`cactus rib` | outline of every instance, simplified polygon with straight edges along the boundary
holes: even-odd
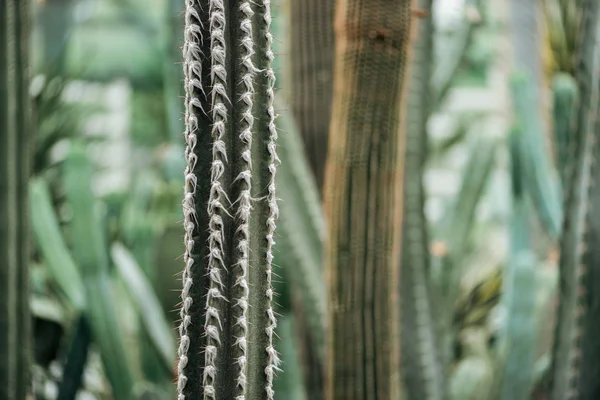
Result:
[[[432,37],[431,0],[419,0],[416,5],[420,10],[424,10],[429,16],[414,21],[416,37],[412,44],[413,57],[410,69],[410,85],[408,93],[406,123],[405,175],[401,269],[401,338],[404,381],[407,393],[410,398],[443,400],[445,389],[445,372],[440,351],[440,343],[434,317],[432,293],[428,276],[429,258],[428,249],[429,245],[427,223],[424,213],[425,195],[422,181],[426,156],[427,138],[426,128],[429,112],[430,92],[429,88],[430,68],[432,56]]]
[[[274,57],[272,49],[270,1],[255,2],[243,1],[237,3],[220,0],[187,0],[185,15],[184,71],[186,95],[186,159],[184,209],[185,244],[178,374],[178,399],[244,399],[273,398],[273,379],[279,363],[278,355],[273,346],[273,333],[276,326],[276,318],[272,307],[273,293],[271,276],[275,225],[278,212],[274,177],[278,161],[275,145],[277,137],[273,104],[275,76],[271,66]],[[199,354],[203,354],[204,362],[198,360]]]
[[[29,277],[28,273],[29,257],[28,234],[28,182],[30,170],[29,159],[29,143],[30,139],[27,54],[28,50],[28,1],[7,0],[0,3],[0,216],[0,355],[0,397],[9,400],[25,399],[28,395],[30,386],[29,366],[30,362],[30,342]]]
[[[595,1],[587,1],[584,7],[579,61],[576,69],[581,102],[579,107],[577,133],[574,142],[575,152],[571,153],[570,190],[566,191],[564,227],[560,245],[560,296],[553,353],[551,398],[556,400],[596,398],[600,393],[595,375],[599,366],[597,356],[598,341],[596,335],[598,314],[596,294],[598,254],[593,245],[597,240],[597,212],[594,206],[598,195],[597,170],[599,146],[597,116],[600,111],[600,77],[597,72],[600,66],[600,4]]]
[[[326,399],[362,398],[399,398],[401,383],[399,340],[399,286],[403,177],[405,130],[402,125],[406,67],[408,62],[411,20],[411,0],[341,0],[336,3],[336,46],[333,101],[325,189],[325,206],[329,232],[326,253],[330,305]]]

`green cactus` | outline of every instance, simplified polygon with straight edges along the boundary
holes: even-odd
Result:
[[[0,398],[11,400],[25,399],[29,393],[30,383],[30,324],[29,293],[28,198],[27,184],[30,168],[30,157],[29,146],[31,138],[29,121],[28,70],[28,21],[29,3],[25,1],[8,0],[0,2],[0,159],[2,160],[0,168],[0,358]]]
[[[561,251],[559,288],[560,296],[552,364],[551,398],[556,400],[571,399],[594,399],[600,396],[597,373],[600,368],[598,353],[600,345],[597,335],[599,313],[598,306],[598,276],[600,257],[597,248],[599,214],[595,207],[599,198],[598,166],[599,144],[597,116],[600,111],[600,77],[597,72],[600,61],[600,3],[592,0],[584,2],[581,36],[580,56],[576,68],[576,76],[580,93],[580,99],[574,145],[576,150],[569,159],[569,186],[566,192],[564,229],[560,244]]]
[[[562,188],[567,185],[566,179],[567,161],[569,157],[569,151],[572,151],[572,143],[578,139],[572,137],[572,129],[576,116],[576,106],[578,102],[578,94],[577,83],[572,76],[564,73],[560,73],[555,76],[552,81],[553,101],[553,120],[555,144],[555,162],[561,175]]]
[[[273,380],[279,365],[279,357],[273,346],[273,333],[277,323],[273,309],[272,266],[275,223],[278,213],[274,180],[277,163],[275,113],[273,105],[275,75],[271,67],[273,61],[270,4],[270,0],[230,2],[219,0],[187,0],[185,9],[184,66],[186,97],[185,136],[187,147],[185,153],[186,160],[184,210],[185,245],[177,389],[179,399],[274,399]]]
[[[349,0],[337,2],[336,17],[337,22],[333,104],[325,185],[325,214],[328,219],[328,241],[325,252],[328,278],[329,310],[326,399],[369,398],[394,399],[400,397],[401,387],[399,322],[400,256],[404,167],[404,147],[405,132],[403,128],[405,79],[410,44],[411,0]]]
[[[432,0],[421,0],[416,3],[417,8],[428,15],[416,20],[416,39],[412,44],[412,57],[410,71],[410,83],[407,100],[403,215],[400,292],[401,298],[401,335],[402,369],[406,392],[409,398],[420,399],[445,399],[445,365],[442,355],[438,328],[434,314],[434,306],[429,275],[429,244],[427,224],[424,211],[425,199],[423,181],[427,142],[427,123],[430,105],[429,79],[431,72],[433,25],[431,16]]]
[[[522,71],[513,74],[511,81],[511,89],[516,122],[522,132],[517,141],[521,154],[523,165],[523,172],[526,182],[526,187],[533,202],[539,218],[551,240],[557,240],[561,232],[562,210],[562,193],[559,179],[553,166],[549,155],[546,149],[546,143],[541,122],[540,113],[536,110],[539,106],[536,86],[534,84],[530,73]]]
[[[521,156],[519,137],[522,133],[516,127],[511,133],[509,138],[511,161],[512,193],[513,197],[510,227],[511,245],[508,265],[504,268],[502,301],[507,317],[500,336],[500,347],[504,363],[502,390],[501,399],[524,399],[529,398],[533,382],[535,340],[537,336],[537,321],[531,322],[536,317],[537,274],[536,270],[537,262],[535,254],[531,251],[529,217],[529,205],[525,190],[526,181],[523,177],[524,161]]]
[[[437,108],[445,99],[451,87],[462,64],[466,58],[470,47],[473,41],[476,26],[480,17],[479,12],[482,7],[484,0],[467,0],[465,6],[465,17],[463,22],[458,28],[454,36],[449,42],[447,47],[437,59],[435,65],[431,78],[431,104],[433,108]]]
[[[327,154],[333,84],[334,28],[333,24],[335,0],[286,0],[289,44],[285,65],[284,79],[286,83],[284,90],[285,101],[289,103],[303,139],[305,151],[319,190],[322,191],[325,171],[325,162]]]

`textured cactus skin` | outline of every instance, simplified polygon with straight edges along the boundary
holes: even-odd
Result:
[[[425,195],[422,181],[426,156],[427,140],[427,132],[426,128],[430,104],[429,80],[431,76],[433,27],[431,15],[432,0],[417,0],[414,5],[428,15],[413,21],[413,29],[412,53],[407,98],[406,131],[403,223],[400,290],[401,296],[401,335],[402,369],[408,399],[445,399],[445,369],[434,315],[431,286],[428,278],[429,272],[429,244],[427,224],[424,213]]]
[[[186,0],[184,48],[183,49],[186,98],[186,158],[184,211],[185,245],[177,389],[179,399],[273,399],[273,380],[279,361],[272,342],[276,320],[271,304],[273,296],[271,281],[275,222],[278,213],[274,177],[278,159],[275,152],[276,130],[273,104],[275,76],[271,66],[272,59],[270,25],[270,1]]]
[[[29,366],[30,360],[30,324],[28,263],[29,265],[27,188],[30,168],[29,145],[30,141],[27,52],[28,1],[7,0],[0,2],[0,161],[0,235],[0,398],[10,400],[26,399],[30,385]]]
[[[325,252],[330,301],[326,393],[327,399],[396,399],[400,397],[401,379],[399,349],[399,268],[402,220],[403,161],[405,130],[402,125],[406,68],[408,61],[411,19],[411,0],[338,0],[336,4],[336,46],[333,102],[325,186],[325,207],[329,234]]]
[[[306,152],[320,192],[323,186],[329,131],[333,85],[334,32],[333,25],[335,0],[286,0],[289,4],[289,54],[284,55],[287,57],[286,80],[290,90],[285,90],[286,98],[297,121],[303,140]]]
[[[600,361],[597,356],[600,346],[597,334],[598,320],[600,314],[598,297],[600,255],[598,251],[599,216],[596,206],[600,197],[597,171],[599,148],[597,115],[600,111],[600,77],[598,73],[600,62],[600,3],[587,0],[584,4],[579,58],[575,69],[580,93],[580,103],[577,120],[575,150],[569,159],[570,177],[565,203],[565,219],[561,242],[559,303],[553,355],[551,396],[552,400],[575,399],[594,399],[600,397],[600,384],[597,379],[600,368]]]

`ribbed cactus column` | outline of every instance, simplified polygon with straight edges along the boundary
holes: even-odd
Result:
[[[30,384],[29,368],[30,332],[29,325],[30,319],[28,286],[29,280],[27,271],[29,263],[28,240],[27,189],[29,174],[29,160],[28,153],[29,136],[27,48],[28,1],[5,0],[0,3],[0,398],[10,400],[20,400],[26,398]]]
[[[272,59],[270,25],[270,1],[186,0],[185,21],[184,67],[186,95],[186,150],[185,197],[183,203],[185,222],[185,246],[180,334],[178,391],[179,399],[273,399],[273,377],[278,367],[278,355],[271,343],[276,322],[272,306],[273,293],[271,282],[275,222],[278,214],[274,178],[277,163],[275,115],[273,104],[275,76],[271,68]]]
[[[445,361],[442,353],[437,321],[434,316],[432,293],[429,281],[429,238],[424,209],[425,203],[425,195],[423,181],[425,166],[427,142],[427,123],[431,108],[430,82],[433,56],[433,37],[432,0],[417,0],[414,5],[420,10],[421,17],[413,20],[415,36],[411,46],[412,52],[407,97],[407,112],[404,121],[406,125],[405,166],[403,205],[403,227],[401,261],[401,334],[403,374],[407,395],[410,399],[445,399]]]
[[[323,190],[323,185],[330,119],[333,81],[334,32],[333,25],[335,0],[287,0],[289,4],[289,41],[288,52],[284,54],[286,66],[286,85],[283,89],[299,126],[307,156],[314,173],[319,190]]]
[[[600,3],[594,0],[584,0],[583,5],[580,53],[575,69],[580,92],[580,101],[574,145],[575,149],[567,159],[570,169],[564,210],[565,220],[560,246],[560,294],[553,356],[551,400],[576,399],[586,400],[600,398],[600,385],[597,378],[600,370],[600,340],[597,333],[600,319],[600,251],[597,243],[600,238],[600,214],[598,207],[600,196],[600,178],[598,167],[600,152],[600,133],[598,119],[600,112],[600,77],[598,73],[600,66]]]
[[[326,399],[399,399],[401,385],[399,344],[399,272],[402,214],[404,128],[402,123],[403,95],[408,54],[411,13],[411,0],[337,0],[336,5],[336,45],[332,118],[325,186],[325,197],[329,234],[326,252],[330,301],[330,334],[328,342],[328,377],[326,385]]]

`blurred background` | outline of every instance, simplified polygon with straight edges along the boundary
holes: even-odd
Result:
[[[30,92],[35,104],[35,162],[31,196],[35,250],[31,276],[35,344],[34,391],[37,399],[70,398],[75,392],[77,399],[115,399],[115,387],[108,378],[126,369],[139,399],[175,399],[177,324],[183,248],[182,208],[184,159],[181,48],[183,40],[183,0],[34,0]],[[552,86],[557,73],[573,73],[561,67],[551,33],[563,29],[541,6],[535,11],[537,51],[519,55],[511,32],[532,36],[531,28],[519,23],[505,0],[435,0],[433,11],[435,60],[431,77],[432,103],[428,119],[429,150],[424,181],[427,195],[426,214],[431,230],[432,277],[454,290],[453,319],[454,365],[458,365],[473,354],[485,361],[508,311],[501,298],[504,267],[510,255],[511,181],[509,135],[515,119],[510,84],[515,62],[533,63],[532,84],[540,98],[535,104],[541,126],[553,124]],[[332,77],[333,37],[330,0],[273,0],[274,35],[276,39],[279,113],[294,119],[304,146],[296,149],[311,172],[310,183],[318,194],[323,183]],[[82,316],[81,280],[101,278],[79,269],[70,256],[72,237],[66,225],[75,211],[65,203],[66,192],[77,193],[60,168],[74,139],[83,142],[92,167],[93,194],[107,210],[104,231],[110,240],[106,278],[114,293],[115,314],[102,321],[113,321],[99,334]],[[296,294],[287,295],[286,274],[280,270],[281,315],[278,329],[290,332],[278,346],[285,363],[277,379],[277,399],[314,399],[321,383],[306,327],[306,316]],[[530,220],[536,236],[531,245],[539,266],[531,291],[536,306],[535,341],[524,336],[534,350],[531,384],[541,381],[547,368],[553,325],[551,307],[556,279],[556,239],[541,222]],[[484,349],[467,352],[460,333],[467,329],[485,332]],[[557,174],[553,163],[555,136],[543,132],[538,143],[548,159],[546,174]],[[126,354],[110,353],[111,336],[119,335],[126,344]],[[446,276],[445,262],[448,248],[456,249],[451,277]],[[285,248],[277,251],[275,264],[286,265]],[[486,398],[455,395],[456,399]],[[112,361],[102,363],[103,351]]]

